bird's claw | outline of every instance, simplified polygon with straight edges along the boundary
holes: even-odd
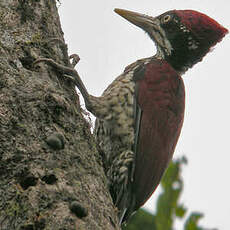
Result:
[[[73,68],[77,65],[76,64],[80,61],[80,59],[79,55],[75,54],[73,54],[69,56],[69,59],[73,61],[71,62],[70,62]]]

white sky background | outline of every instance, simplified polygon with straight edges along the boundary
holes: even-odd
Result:
[[[229,56],[230,50],[230,33],[215,48],[213,52],[209,53],[202,62],[197,64],[183,76],[186,89],[186,111],[183,129],[174,156],[178,157],[184,155],[188,158],[189,164],[184,167],[183,174],[185,186],[181,201],[192,211],[201,211],[206,215],[201,222],[204,227],[225,230],[230,230],[229,216],[230,212],[230,186],[229,182],[230,168],[229,132],[230,128],[230,100],[230,60]],[[109,0],[92,1],[86,0],[61,0],[60,13],[62,26],[69,49],[69,53],[78,53],[81,59],[76,68],[90,93],[99,96],[112,80],[120,74],[127,65],[141,58],[152,56],[156,51],[153,43],[144,32],[113,12],[113,8],[122,8],[156,16],[168,10],[175,9],[192,9],[200,11],[212,17],[225,27],[230,29],[230,0],[165,0],[157,1],[143,0],[121,1]],[[154,209],[158,191],[144,207]],[[181,225],[177,223],[177,230],[182,229]]]

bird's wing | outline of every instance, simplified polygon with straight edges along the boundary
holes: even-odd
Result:
[[[134,134],[135,132],[134,145],[133,150],[135,154],[134,157],[136,158],[136,154],[137,150],[139,133],[140,123],[141,121],[142,111],[137,101],[138,97],[138,88],[139,86],[138,81],[142,78],[144,77],[145,69],[143,64],[141,64],[134,72],[133,76],[133,80],[136,82],[135,86],[134,103]],[[135,168],[135,163],[133,168],[132,166],[131,178],[132,178],[133,181]],[[134,163],[136,161],[136,159],[134,159]]]
[[[157,61],[143,66],[139,70],[134,73],[134,81],[136,81],[136,89],[134,110],[135,124],[135,142],[134,146],[135,158],[135,166],[133,186],[133,192],[136,196],[136,209],[140,207],[146,201],[156,188],[171,158],[180,133],[183,120],[184,106],[184,89],[183,82],[179,75],[174,71],[164,73],[162,66],[158,66]]]

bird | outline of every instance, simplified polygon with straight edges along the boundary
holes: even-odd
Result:
[[[126,223],[133,214],[146,202],[156,189],[172,158],[183,125],[185,105],[185,87],[181,76],[202,59],[229,31],[213,19],[203,13],[193,10],[170,10],[156,17],[152,17],[144,14],[116,8],[115,12],[126,20],[145,31],[155,44],[157,51],[153,56],[141,59],[127,66],[124,71],[108,86],[100,97],[96,97],[89,94],[76,70],[72,67],[63,66],[48,58],[40,58],[35,63],[46,62],[71,77],[82,94],[86,107],[96,118],[94,135],[101,152],[105,173],[108,179],[108,187],[114,204],[118,209],[119,224]]]

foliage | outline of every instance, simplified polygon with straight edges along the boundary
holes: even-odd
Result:
[[[184,205],[179,203],[179,199],[181,194],[183,190],[183,182],[181,174],[182,165],[187,163],[185,156],[180,159],[174,160],[169,166],[161,181],[162,192],[159,196],[157,201],[157,205],[156,210],[154,215],[142,209],[138,210],[138,211],[131,219],[128,225],[122,228],[124,230],[137,230],[141,229],[148,230],[173,230],[173,228],[176,218],[184,219],[187,209]],[[199,221],[203,216],[203,214],[198,212],[192,212],[185,222],[183,230],[208,230],[197,225]]]

